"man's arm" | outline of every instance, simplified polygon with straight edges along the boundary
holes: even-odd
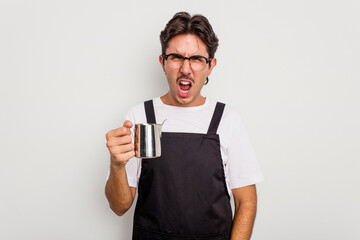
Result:
[[[249,240],[251,236],[255,219],[257,207],[257,199],[256,188],[254,184],[249,186],[233,189],[232,190],[235,206],[235,213],[233,223],[231,236],[231,240]]]
[[[125,164],[122,166],[118,166],[111,164],[110,171],[110,175],[105,188],[105,193],[109,203],[111,209],[119,216],[124,215],[126,211],[130,208],[135,198],[136,188],[129,186],[125,169]]]
[[[134,149],[134,145],[132,141],[130,129],[133,125],[131,121],[125,121],[122,127],[111,131],[106,134],[107,146],[111,155],[110,168],[110,175],[105,187],[105,193],[109,203],[110,207],[117,215],[122,216],[131,206],[134,200],[135,196],[136,188],[130,187],[128,183],[125,167],[126,163],[135,155]]]

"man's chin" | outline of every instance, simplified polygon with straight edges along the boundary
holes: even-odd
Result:
[[[182,106],[186,106],[192,103],[193,98],[192,96],[184,97],[178,96],[177,99],[176,98],[178,104]]]
[[[203,104],[204,104],[205,98],[200,95],[201,96],[197,96],[199,97],[195,99],[193,95],[188,96],[190,97],[183,98],[179,96],[177,96],[177,102],[179,105],[177,106],[188,107],[192,107],[199,106]]]

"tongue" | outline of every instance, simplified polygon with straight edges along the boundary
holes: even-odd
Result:
[[[181,90],[185,91],[189,90],[191,86],[189,85],[191,84],[185,85],[180,84],[180,86]]]

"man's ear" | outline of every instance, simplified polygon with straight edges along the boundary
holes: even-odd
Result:
[[[215,58],[213,58],[209,64],[210,64],[210,68],[208,74],[208,76],[211,74],[212,70],[216,65],[217,63],[217,59]]]
[[[159,61],[162,66],[164,72],[165,72],[165,68],[164,63],[165,65],[164,60],[164,59],[163,55],[160,55],[159,57]]]

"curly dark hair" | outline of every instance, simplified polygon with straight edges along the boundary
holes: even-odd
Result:
[[[198,14],[192,16],[186,12],[177,12],[173,17],[166,25],[165,29],[160,33],[160,40],[162,48],[162,54],[165,54],[169,42],[172,37],[182,34],[193,34],[199,37],[206,45],[209,58],[213,58],[217,49],[219,40],[214,32],[212,27],[210,23],[206,17],[202,15]],[[208,81],[207,78],[205,85]]]

